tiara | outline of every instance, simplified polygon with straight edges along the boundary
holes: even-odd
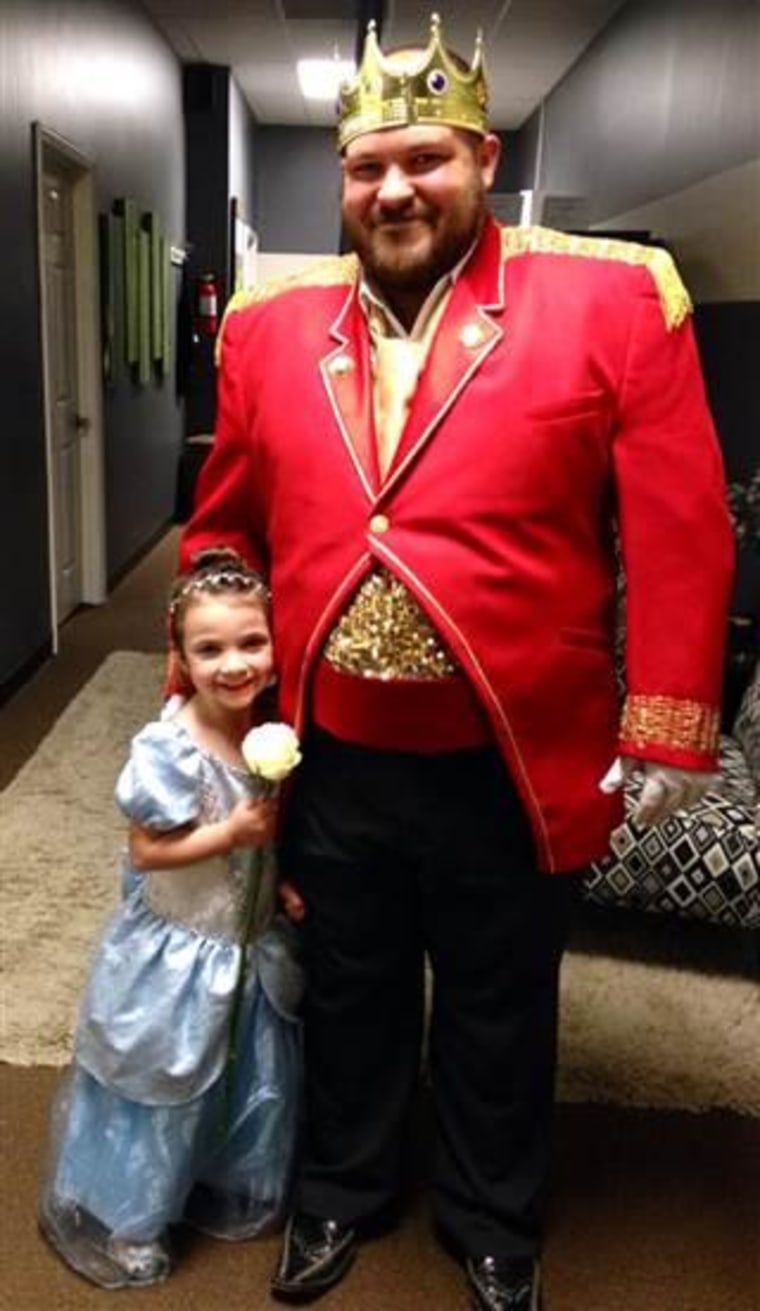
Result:
[[[252,592],[265,603],[270,599],[269,589],[259,576],[245,567],[228,564],[190,575],[173,595],[168,606],[169,614],[173,616],[181,603],[196,592],[213,594],[224,591]]]
[[[444,45],[442,23],[438,14],[432,14],[430,22],[430,39],[423,51],[402,49],[383,54],[378,43],[376,23],[373,19],[368,26],[361,64],[355,77],[340,88],[338,104],[338,149],[342,150],[359,135],[389,127],[417,124],[440,124],[484,134],[488,131],[488,92],[484,64],[482,34],[478,33],[471,67],[463,71],[454,61]]]

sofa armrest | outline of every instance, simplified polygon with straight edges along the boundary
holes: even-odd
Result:
[[[758,660],[752,678],[744,693],[731,734],[740,746],[752,776],[760,789],[760,660]]]

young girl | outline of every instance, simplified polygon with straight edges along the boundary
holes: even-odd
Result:
[[[107,926],[93,963],[81,1008],[70,1069],[54,1105],[51,1160],[39,1210],[42,1232],[75,1270],[104,1288],[156,1282],[171,1271],[167,1227],[182,1220],[221,1238],[247,1238],[277,1223],[285,1204],[296,1138],[300,1079],[300,1034],[296,1016],[302,981],[287,922],[275,916],[275,879],[271,848],[276,805],[244,766],[240,743],[251,725],[253,705],[272,679],[273,663],[265,587],[261,579],[230,551],[206,552],[174,586],[168,613],[172,646],[191,694],[178,711],[138,732],[116,789],[116,802],[131,821],[123,903]],[[241,972],[240,944],[245,918],[252,927]]]

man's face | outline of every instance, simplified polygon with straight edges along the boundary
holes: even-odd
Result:
[[[366,270],[381,289],[390,292],[425,292],[466,253],[479,231],[485,211],[485,194],[492,184],[499,155],[499,139],[490,134],[484,138],[444,126],[418,125],[366,133],[347,145],[343,159],[342,216],[347,233]]]

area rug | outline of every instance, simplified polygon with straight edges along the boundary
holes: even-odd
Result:
[[[0,851],[3,966],[0,1059],[19,1065],[62,1065],[68,1058],[76,1007],[93,941],[118,896],[120,851],[124,840],[124,824],[112,801],[113,786],[132,734],[158,711],[163,657],[138,652],[118,652],[110,656],[67,708],[29,761],[0,796]],[[559,1097],[566,1101],[703,1110],[719,1107],[760,1116],[760,1011],[755,984],[747,979],[600,955],[570,952],[563,967]]]

